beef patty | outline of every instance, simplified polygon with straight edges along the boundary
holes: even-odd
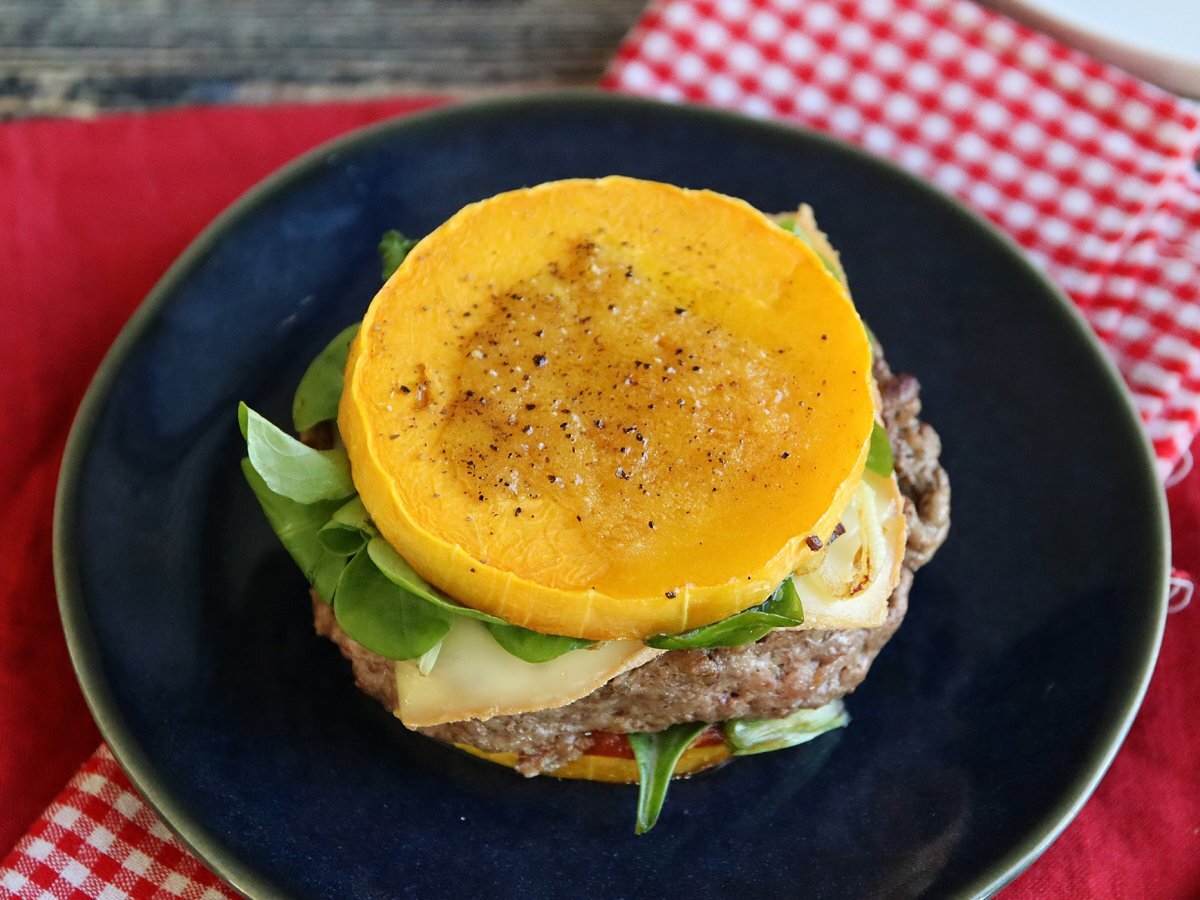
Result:
[[[814,708],[853,691],[864,678],[875,656],[895,632],[905,615],[913,573],[931,558],[948,533],[950,489],[947,474],[939,464],[940,440],[934,429],[920,420],[919,384],[913,376],[893,373],[876,345],[874,371],[882,396],[882,414],[893,452],[908,525],[907,543],[900,581],[890,597],[888,618],[878,628],[835,630],[777,630],[749,645],[698,650],[667,651],[643,666],[621,674],[591,694],[563,707],[535,712],[448,723],[418,730],[443,741],[469,744],[487,751],[510,751],[518,754],[517,770],[528,776],[548,772],[582,755],[592,745],[594,732],[656,732],[678,722],[718,722],[733,718],[778,718],[802,707]],[[315,631],[330,638],[352,664],[357,686],[394,712],[397,705],[393,663],[356,643],[339,628],[330,606],[313,595]]]

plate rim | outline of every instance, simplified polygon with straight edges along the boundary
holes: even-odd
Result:
[[[1133,676],[1113,698],[1121,713],[1095,751],[1079,762],[1079,772],[1050,810],[1008,852],[982,870],[965,888],[970,896],[992,896],[1028,868],[1075,818],[1111,765],[1141,705],[1155,665],[1165,625],[1170,567],[1170,530],[1164,489],[1157,475],[1155,457],[1132,398],[1111,357],[1076,306],[1026,257],[1024,249],[992,222],[936,186],[879,157],[820,132],[795,125],[756,119],[725,110],[618,95],[593,88],[494,97],[468,102],[452,102],[427,110],[393,116],[341,134],[295,157],[247,189],[204,228],[168,268],[126,322],[100,364],[79,405],[66,442],[55,494],[52,544],[55,587],[68,650],[86,702],[106,745],[133,785],[164,823],[207,867],[241,893],[255,897],[287,896],[266,876],[242,860],[222,839],[205,828],[172,792],[130,730],[108,684],[94,631],[88,617],[79,573],[75,518],[82,466],[98,416],[122,367],[179,283],[233,224],[337,153],[376,140],[393,131],[432,127],[502,111],[607,109],[668,110],[677,115],[807,139],[865,165],[879,168],[964,215],[1002,246],[1013,263],[1038,282],[1099,362],[1114,394],[1119,396],[1142,447],[1137,477],[1153,499],[1160,566],[1147,580],[1156,599],[1153,626],[1135,650]]]

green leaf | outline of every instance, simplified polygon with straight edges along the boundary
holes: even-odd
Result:
[[[343,376],[350,343],[358,331],[359,323],[355,323],[336,335],[310,364],[300,381],[293,399],[292,415],[295,431],[302,432],[326,420],[335,420],[343,387]]]
[[[408,238],[398,231],[389,229],[382,237],[378,247],[382,263],[382,278],[385,282],[392,276],[417,242]]]
[[[829,731],[846,726],[851,720],[841,700],[835,700],[815,709],[801,709],[783,718],[766,720],[733,719],[722,724],[722,731],[728,745],[735,755],[746,755],[782,749],[807,742]]]
[[[423,676],[428,676],[432,670],[436,662],[444,643],[444,639],[440,641],[418,658],[417,662],[419,674]]]
[[[886,432],[880,424],[875,422],[871,433],[866,464],[867,469],[879,475],[886,477],[892,473],[894,466],[893,452]]]
[[[452,619],[450,615],[400,587],[384,576],[367,553],[359,551],[345,567],[335,593],[334,606],[335,617],[346,634],[373,652],[390,659],[401,660],[421,657],[439,643],[451,627]]]
[[[275,493],[304,504],[325,500],[345,499],[356,493],[350,474],[349,462],[344,450],[317,451],[285,433],[241,402],[238,409],[239,424],[247,445],[250,462],[269,488]]]
[[[319,531],[339,507],[339,501],[321,501],[311,504],[302,504],[273,492],[247,459],[242,459],[241,465],[245,478],[260,504],[270,524],[286,550],[323,600],[329,602],[333,600],[337,584],[346,562],[344,557],[329,552],[319,538]]]
[[[541,634],[509,623],[498,617],[460,604],[428,583],[380,536],[374,536],[367,545],[368,554],[382,573],[394,583],[447,613],[474,619],[484,623],[493,637],[508,653],[528,662],[538,663],[551,660],[569,651],[590,646],[591,641],[559,636]]]
[[[593,641],[569,637],[543,634],[518,626],[505,623],[500,624],[488,622],[485,626],[499,645],[510,654],[530,663],[540,663],[552,660],[568,652],[592,646]]]
[[[373,561],[383,575],[399,587],[446,613],[473,618],[483,622],[504,625],[508,624],[498,617],[462,605],[427,582],[380,535],[369,540],[367,551]]]
[[[648,646],[669,650],[681,650],[743,645],[757,640],[776,628],[796,626],[803,623],[802,603],[790,576],[764,603],[714,623],[674,635],[657,635],[645,640]]]
[[[828,272],[836,278],[845,287],[845,282],[837,267],[821,253],[819,249],[813,245],[810,237],[804,229],[799,226],[794,217],[786,217],[776,222],[782,228],[800,238],[816,255]]]
[[[318,536],[325,547],[332,552],[345,556],[353,555],[363,548],[369,540],[376,536],[377,532],[360,498],[356,495],[334,513],[329,522],[321,528]]]
[[[679,723],[657,733],[636,733],[627,735],[639,771],[639,793],[635,834],[643,834],[652,829],[659,817],[674,770],[685,749],[709,726],[705,723]]]

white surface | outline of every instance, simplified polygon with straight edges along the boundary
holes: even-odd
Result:
[[[1200,0],[989,0],[989,4],[1021,21],[1174,92],[1200,98]]]

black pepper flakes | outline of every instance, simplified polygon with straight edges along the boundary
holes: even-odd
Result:
[[[677,592],[673,590],[670,590],[665,592],[664,596],[668,599],[675,599],[677,596]]]
[[[543,367],[547,364],[548,360],[546,354],[537,354],[532,357],[534,364],[538,367]]]
[[[821,549],[823,545],[822,540],[816,535],[810,535],[805,539],[805,543],[809,549],[815,552]]]

